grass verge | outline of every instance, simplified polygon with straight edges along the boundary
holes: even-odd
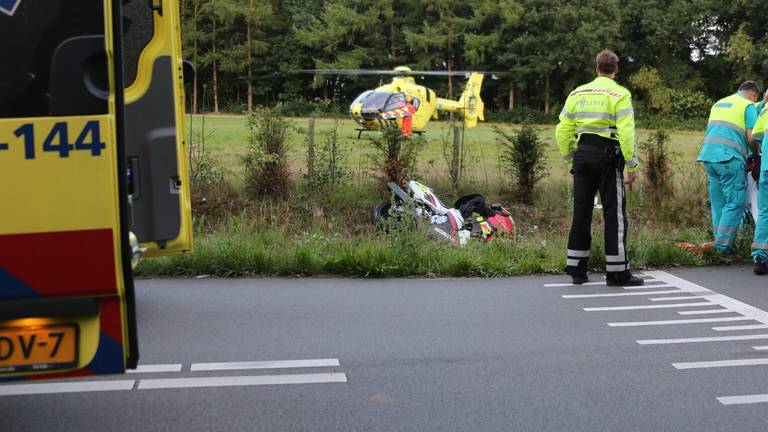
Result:
[[[206,275],[225,277],[256,276],[306,276],[329,275],[356,277],[499,277],[547,273],[560,274],[565,266],[565,236],[537,233],[515,240],[499,240],[489,244],[475,242],[460,250],[426,238],[418,232],[385,237],[372,233],[347,238],[313,233],[292,237],[277,228],[258,232],[245,232],[233,226],[223,231],[198,235],[194,253],[170,257],[143,260],[136,271],[138,276],[157,277]],[[629,238],[633,268],[647,268],[714,265],[723,263],[723,259],[715,254],[702,256],[679,249],[673,243],[679,239],[704,241],[709,233],[687,230],[677,232],[637,233]],[[600,273],[604,265],[601,237],[595,236],[593,243],[591,270]],[[739,250],[737,256],[749,256],[746,251]],[[743,241],[739,249],[747,247]]]

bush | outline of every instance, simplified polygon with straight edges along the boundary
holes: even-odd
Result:
[[[419,136],[407,137],[402,136],[401,131],[396,128],[384,128],[381,133],[368,139],[375,151],[373,157],[376,165],[380,171],[379,178],[384,181],[391,181],[401,185],[408,179],[414,177],[417,157],[426,144],[425,139]]]
[[[663,86],[662,80],[656,68],[650,67],[644,67],[630,76],[629,81],[633,88],[639,92],[647,107],[655,112],[669,113],[669,94],[665,91],[669,89]]]
[[[650,113],[641,106],[636,107],[636,125],[638,128],[651,129],[685,130],[702,131],[706,129],[707,123],[707,117],[685,118],[678,115],[670,115],[654,114]]]
[[[311,130],[307,138],[308,142],[307,162],[308,170],[305,177],[309,190],[326,189],[333,191],[338,186],[344,184],[352,178],[352,171],[346,167],[346,160],[350,153],[350,149],[340,141],[338,135],[339,121],[335,120],[331,128],[321,133],[323,140],[315,145],[314,140],[314,130]]]
[[[704,229],[709,227],[707,215],[708,211],[706,187],[706,177],[697,163],[683,164],[675,161],[675,154],[670,151],[670,137],[665,131],[655,131],[639,146],[643,154],[640,172],[642,183],[644,218],[658,227],[667,224],[671,227],[694,227]]]
[[[558,124],[558,113],[554,113],[546,114],[539,110],[527,107],[518,107],[512,110],[501,110],[493,112],[488,112],[484,115],[487,122],[509,123],[521,124],[522,123],[547,124]]]
[[[295,98],[278,102],[275,106],[275,111],[278,115],[290,117],[306,117],[310,116],[339,117],[347,114],[347,107],[339,104],[331,100],[325,100],[317,98],[312,100],[307,100],[300,98]]]
[[[226,212],[239,203],[237,194],[226,179],[225,170],[220,161],[207,150],[205,144],[207,139],[211,137],[213,133],[207,133],[205,129],[205,117],[201,116],[202,127],[199,132],[191,132],[189,136],[190,187],[192,208],[195,216],[207,216]],[[190,119],[190,130],[192,123]]]
[[[288,194],[290,183],[290,174],[287,156],[288,148],[286,137],[290,127],[289,123],[277,115],[273,109],[261,107],[248,115],[249,142],[245,153],[241,158],[245,171],[245,181],[246,193],[252,197],[283,197]]]
[[[701,91],[681,90],[673,89],[670,92],[670,99],[671,113],[686,119],[706,119],[714,102]]]
[[[674,116],[678,119],[698,119],[707,117],[713,101],[702,92],[697,90],[668,88],[664,84],[656,68],[644,67],[630,77],[630,83],[639,93],[641,101],[640,105],[652,115]]]
[[[540,138],[541,130],[528,123],[524,123],[521,128],[508,133],[498,127],[494,126],[497,142],[501,147],[500,154],[500,160],[502,167],[509,176],[515,188],[514,192],[518,200],[524,203],[534,203],[534,190],[537,183],[544,178],[548,171],[546,150],[545,145]]]
[[[191,188],[193,199],[196,194],[203,193],[224,181],[224,172],[223,168],[217,159],[210,155],[205,146],[207,139],[213,136],[213,132],[208,133],[205,129],[206,116],[201,116],[201,128],[199,132],[192,132],[192,121],[193,117],[190,117],[189,155]]]
[[[446,165],[446,172],[451,184],[451,189],[455,195],[459,189],[460,184],[472,161],[468,158],[469,154],[469,145],[465,140],[465,131],[451,122],[450,124],[443,128],[440,136],[442,152]]]
[[[643,176],[644,190],[648,198],[658,205],[662,205],[672,199],[674,194],[674,190],[672,181],[673,173],[671,166],[671,157],[668,146],[669,136],[667,133],[661,130],[657,130],[650,135],[647,141],[643,142],[640,147],[643,152]]]

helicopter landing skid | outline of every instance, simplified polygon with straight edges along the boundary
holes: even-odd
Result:
[[[370,132],[373,130],[362,128],[357,128],[355,129],[358,133],[357,139],[359,140],[360,139],[363,132]],[[413,134],[420,136],[421,136],[427,131],[413,131]]]

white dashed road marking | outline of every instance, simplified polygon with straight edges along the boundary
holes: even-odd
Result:
[[[313,359],[311,360],[266,361],[244,362],[199,363],[192,363],[190,371],[209,371],[232,370],[267,369],[294,368],[332,367],[340,366],[338,359]]]
[[[667,325],[698,324],[696,323],[725,322],[751,320],[751,318],[743,317],[720,317],[718,318],[686,319],[670,320],[648,321],[626,322],[609,322],[607,326],[616,327],[625,327],[644,326]]]
[[[712,314],[731,313],[735,313],[737,312],[729,309],[714,309],[712,310],[707,310],[685,311],[679,311],[678,314],[683,315],[701,315]]]
[[[732,314],[737,316],[695,318],[667,320],[611,322],[607,323],[609,327],[628,327],[697,324],[720,322],[755,321],[759,324],[718,326],[709,328],[710,331],[725,332],[760,330],[768,330],[768,312],[727,296],[718,293],[665,272],[655,271],[644,274],[651,279],[646,281],[647,285],[636,287],[625,287],[625,290],[637,290],[633,292],[620,292],[577,294],[561,295],[566,299],[581,299],[638,296],[646,296],[647,300],[658,304],[647,304],[619,306],[584,307],[583,310],[590,312],[607,311],[623,311],[704,307],[709,306],[720,308],[677,311],[681,316]],[[639,345],[659,345],[760,340],[768,340],[768,334],[741,334],[725,336],[714,336],[636,340]],[[768,358],[750,358],[746,359],[731,359],[711,361],[682,362],[672,363],[675,369],[682,370],[753,366],[768,366]],[[717,397],[718,401],[724,405],[768,403],[768,394]],[[768,344],[751,347],[758,351],[768,351]],[[571,284],[551,284],[546,286],[577,287]],[[668,290],[648,290],[648,288],[673,288]],[[663,296],[663,294],[682,294],[678,296]],[[683,301],[679,303],[657,303]]]
[[[711,303],[705,300],[704,302],[687,303],[667,304],[648,305],[632,306],[625,306],[603,307],[591,307],[583,308],[584,311],[610,311],[631,310],[654,309],[676,308],[685,307],[694,307],[707,306]]]
[[[639,286],[635,286],[623,287],[623,289],[628,290],[636,290],[652,288],[663,288],[674,287],[674,285],[661,283],[662,284],[652,284],[646,283],[646,284]]]
[[[561,297],[566,299],[583,298],[599,298],[614,297],[635,296],[654,295],[679,293],[679,290],[661,290],[657,291],[629,292],[612,293],[592,294],[562,295]]]
[[[110,380],[106,381],[65,382],[55,383],[42,383],[24,384],[0,385],[0,396],[34,395],[68,393],[132,390],[135,382],[134,380]]]
[[[182,368],[182,364],[158,364],[154,365],[139,365],[136,369],[130,370],[125,371],[130,374],[143,373],[152,373],[175,372],[181,372]]]
[[[756,358],[752,359],[744,359],[728,360],[716,361],[694,362],[689,362],[673,363],[672,365],[677,369],[696,369],[709,368],[726,367],[745,366],[764,365],[768,365],[768,358]]]
[[[153,378],[129,380],[68,381],[25,384],[8,384],[0,385],[0,396],[38,395],[49,394],[76,393],[162,389],[221,387],[307,384],[347,383],[347,374],[335,372],[331,373],[256,375],[247,375],[212,377]],[[284,369],[334,367],[340,367],[339,359],[311,359],[303,360],[208,363],[194,363],[190,371],[210,371],[268,369]],[[136,370],[128,371],[135,374],[146,373],[177,373],[182,371],[183,364],[158,364],[156,365],[140,365]]]
[[[649,298],[649,300],[654,302],[661,301],[667,301],[688,300],[693,300],[698,299],[703,297],[699,296],[696,296],[689,295],[685,296],[681,296],[663,297]]]
[[[729,336],[707,337],[678,338],[668,339],[636,340],[636,342],[642,345],[680,344],[685,343],[719,342],[727,341],[746,340],[761,340],[768,339],[768,334],[758,334],[756,335],[745,335]]]
[[[723,397],[719,397],[716,399],[724,405],[736,405],[745,404],[764,403],[768,403],[768,394],[756,394],[754,395],[732,396]]]
[[[712,330],[721,332],[724,331],[731,331],[754,330],[761,330],[768,329],[768,325],[762,324],[754,325],[732,326],[727,326],[713,327]]]

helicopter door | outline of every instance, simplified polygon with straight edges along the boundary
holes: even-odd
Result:
[[[164,0],[160,1],[130,0],[124,3],[124,15],[126,106],[125,113],[128,168],[133,210],[133,230],[143,247],[149,248],[147,255],[163,255],[191,250],[191,212],[188,167],[184,123],[183,69],[179,33],[175,30],[179,25],[178,1]]]

